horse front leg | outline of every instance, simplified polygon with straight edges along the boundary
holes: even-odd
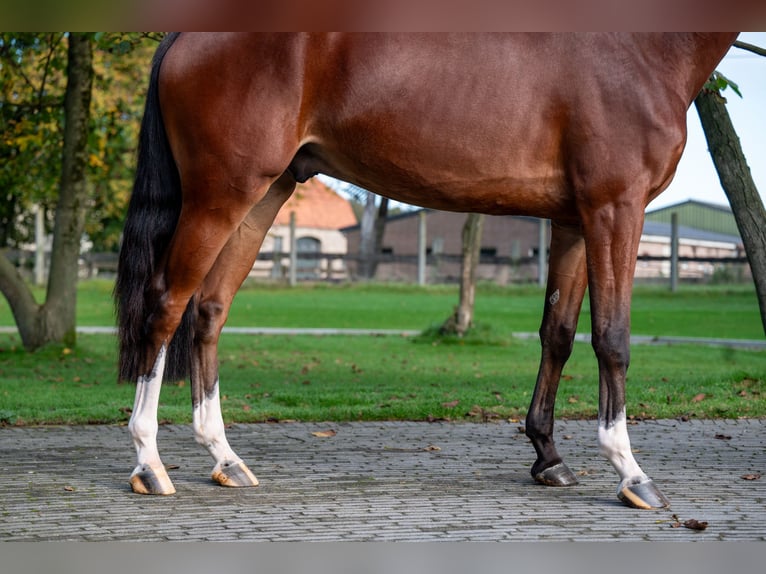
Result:
[[[557,225],[554,221],[552,228],[549,271],[543,318],[540,330],[542,353],[535,389],[526,421],[526,432],[536,451],[538,457],[531,470],[533,478],[539,483],[551,486],[567,486],[577,484],[577,479],[558,454],[553,438],[555,401],[562,370],[571,353],[583,296],[587,284],[584,241],[579,228]]]
[[[265,236],[281,206],[293,191],[296,182],[289,175],[285,175],[274,183],[265,197],[254,207],[223,249],[203,284],[200,292],[191,371],[193,426],[196,441],[206,448],[215,461],[212,479],[220,485],[232,487],[258,486],[258,480],[232,448],[226,438],[220,400],[217,347],[221,331],[228,315],[233,298],[252,268]]]
[[[633,455],[627,430],[625,388],[627,371],[630,359],[630,311],[633,281],[637,251],[643,224],[643,210],[641,206],[618,208],[611,206],[595,214],[585,225],[588,273],[590,289],[592,328],[592,344],[597,358],[599,371],[599,401],[598,438],[600,454],[608,459],[620,477],[617,493],[619,499],[629,506],[643,509],[664,508],[670,503],[640,467]]]

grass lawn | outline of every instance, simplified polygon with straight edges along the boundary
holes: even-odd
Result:
[[[292,289],[282,286],[257,284],[244,286],[236,296],[227,325],[232,326],[409,329],[421,330],[444,321],[457,302],[457,286],[418,286],[398,284],[347,284],[337,285],[317,284],[301,285]],[[633,300],[632,333],[639,335],[763,339],[764,335],[753,285],[736,286],[683,286],[676,295],[663,287],[636,287]],[[493,285],[480,285],[477,292],[475,312],[476,321],[501,334],[513,332],[536,332],[540,323],[544,293],[539,287],[527,286],[500,287]],[[78,293],[77,325],[114,325],[112,282],[94,280],[81,282]],[[0,296],[0,326],[15,326],[6,301]],[[578,331],[590,331],[589,305],[586,294]],[[35,292],[40,302],[44,299],[44,292],[40,290]]]
[[[536,288],[483,286],[477,295],[476,318],[486,330],[462,342],[394,336],[253,336],[226,334],[221,338],[220,357],[224,415],[228,423],[275,420],[423,420],[447,418],[453,420],[523,419],[531,397],[539,358],[539,342],[509,337],[511,331],[536,331],[540,318],[542,292]],[[76,349],[53,346],[31,354],[22,350],[16,335],[0,335],[0,424],[126,423],[133,403],[134,384],[116,384],[116,342],[112,336],[81,335]],[[766,417],[766,352],[683,345],[674,346],[634,345],[628,383],[628,414],[637,417]],[[443,321],[458,298],[454,287],[318,285],[293,288],[263,286],[243,289],[237,297],[228,325],[237,326],[354,327],[405,329],[423,329]],[[658,288],[638,288],[634,299],[633,330],[636,334],[742,338],[763,338],[754,290],[747,287],[728,288],[687,288],[674,295]],[[559,389],[557,417],[594,417],[597,411],[597,370],[592,350],[588,344],[576,344]],[[78,316],[80,325],[113,325],[110,282],[83,282],[79,295]],[[160,419],[167,422],[190,422],[190,394],[188,381],[167,383],[161,398]],[[14,325],[4,299],[0,304],[0,325]],[[587,315],[581,319],[581,331],[587,330]]]

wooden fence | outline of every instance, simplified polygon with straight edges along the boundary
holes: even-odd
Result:
[[[442,254],[426,254],[424,263],[417,255],[379,254],[376,279],[386,281],[418,282],[418,266],[425,266],[425,284],[451,283],[458,281],[461,258],[459,254]],[[738,283],[752,280],[746,257],[691,257],[677,256],[678,278],[684,282],[709,283]],[[355,255],[323,253],[300,253],[295,258],[297,270],[295,280],[300,281],[321,281],[336,282],[357,280],[356,270],[360,259]],[[505,284],[538,282],[539,265],[537,256],[515,258],[481,254],[478,275],[480,280]],[[643,255],[638,257],[636,281],[662,283],[671,281],[673,258],[669,257]],[[113,277],[117,271],[117,253],[85,253],[80,258],[80,278]],[[263,252],[257,258],[258,262],[267,263],[268,273],[253,273],[253,278],[274,281],[290,281],[290,254]],[[4,255],[14,263],[24,275],[33,281],[34,252],[8,251]]]

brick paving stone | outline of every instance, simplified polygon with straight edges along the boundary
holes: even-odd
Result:
[[[232,425],[227,432],[231,443],[262,482],[256,489],[225,489],[211,483],[212,460],[195,442],[189,425],[160,426],[159,445],[165,463],[179,466],[169,471],[178,491],[173,497],[144,497],[131,493],[126,483],[135,456],[125,426],[0,427],[0,541],[136,540],[390,541],[633,540],[669,541],[766,540],[766,421],[754,420],[643,421],[629,427],[637,459],[671,499],[671,509],[646,512],[626,508],[615,499],[616,473],[597,454],[595,421],[558,421],[557,432],[560,452],[574,472],[581,474],[579,486],[561,489],[540,487],[528,475],[535,452],[514,423],[305,423]],[[671,527],[690,518],[710,523],[705,531]],[[336,429],[337,436],[321,439],[310,433],[327,428]],[[761,480],[745,481],[741,475],[763,473]]]

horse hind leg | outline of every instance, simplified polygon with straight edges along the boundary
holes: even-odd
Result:
[[[550,486],[568,486],[577,484],[577,478],[562,460],[556,449],[553,437],[555,400],[563,367],[571,353],[581,305],[587,283],[584,241],[579,228],[565,227],[553,223],[552,230],[549,271],[543,318],[540,330],[542,353],[535,390],[526,420],[526,432],[536,451],[538,457],[531,470],[533,478],[539,483]]]
[[[200,294],[193,352],[191,380],[192,388],[193,427],[196,441],[206,448],[215,461],[211,479],[224,486],[235,487],[258,486],[258,480],[231,447],[226,437],[220,401],[217,347],[221,330],[227,317],[234,296],[251,269],[264,238],[281,206],[293,191],[296,182],[288,175],[284,175],[271,188],[263,200],[254,207],[223,249],[210,272],[203,283]]]
[[[149,374],[143,375],[138,378],[134,405],[128,427],[137,453],[138,463],[130,477],[130,484],[133,491],[140,494],[156,494],[169,495],[175,493],[175,489],[160,458],[156,440],[158,428],[157,413],[163,373],[165,365],[166,348],[164,344],[160,349],[154,366]]]
[[[194,196],[194,200],[184,205],[163,266],[156,275],[154,283],[157,289],[155,310],[147,320],[147,341],[145,374],[138,377],[134,408],[128,425],[137,453],[137,465],[131,475],[130,484],[135,492],[143,494],[173,494],[175,490],[160,459],[157,446],[157,416],[160,392],[168,354],[168,346],[181,321],[190,299],[199,289],[222,250],[254,205],[266,195],[271,182],[263,179],[260,183],[253,181],[253,193],[226,196],[231,200],[223,206],[218,195],[205,188],[184,189],[184,199]],[[212,207],[210,201],[216,202]]]

